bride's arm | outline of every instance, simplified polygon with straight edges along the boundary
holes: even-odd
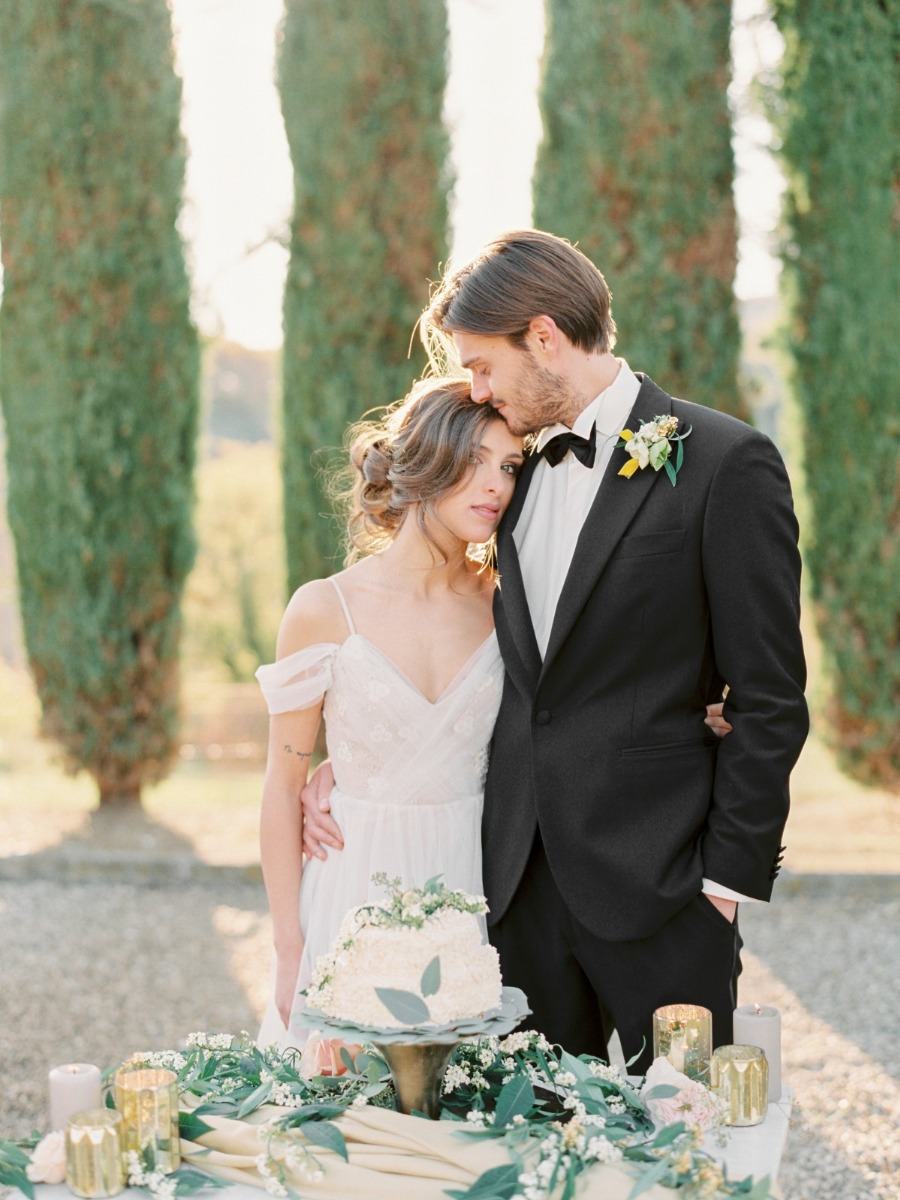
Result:
[[[313,708],[271,717],[266,775],[263,790],[260,823],[260,845],[262,869],[271,914],[276,962],[275,1003],[285,1025],[289,1025],[303,945],[299,913],[301,865],[302,812],[299,796],[306,781],[309,763],[321,717],[321,702]]]
[[[268,752],[260,820],[260,847],[262,867],[272,921],[276,965],[275,1004],[286,1026],[296,1001],[295,988],[303,946],[299,908],[302,861],[302,819],[301,794],[306,781],[322,713],[323,695],[329,678],[316,671],[315,663],[324,661],[340,632],[333,587],[324,581],[315,581],[299,589],[290,600],[279,630],[276,665],[288,678],[286,703],[276,685],[269,699],[270,715]],[[293,682],[291,661],[311,655],[300,677],[315,676],[304,683]],[[262,668],[270,681],[274,668]],[[278,677],[285,691],[285,677]],[[290,705],[290,711],[280,711]]]

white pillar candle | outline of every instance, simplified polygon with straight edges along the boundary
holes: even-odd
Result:
[[[782,1091],[781,1078],[781,1020],[779,1010],[771,1006],[762,1006],[755,1004],[738,1006],[733,1015],[733,1037],[735,1043],[761,1047],[765,1053],[768,1065],[768,1098],[770,1102],[780,1100]]]
[[[73,1063],[55,1067],[49,1072],[50,1130],[64,1130],[71,1116],[89,1109],[99,1109],[102,1104],[100,1068],[95,1065],[83,1063]]]

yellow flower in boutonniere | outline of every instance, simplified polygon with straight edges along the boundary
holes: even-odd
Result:
[[[691,434],[691,426],[682,433],[677,432],[679,421],[675,416],[657,416],[651,421],[641,424],[636,434],[627,429],[621,431],[616,447],[625,449],[631,458],[617,474],[630,478],[637,470],[650,466],[657,472],[664,467],[673,487],[684,458],[683,441]],[[675,446],[675,463],[669,460]]]

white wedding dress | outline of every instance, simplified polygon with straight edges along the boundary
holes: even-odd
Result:
[[[335,778],[330,809],[344,836],[344,851],[329,850],[327,859],[304,861],[300,895],[300,914],[305,943],[296,990],[308,984],[317,958],[329,950],[347,910],[385,895],[370,877],[381,871],[413,887],[440,873],[447,886],[482,894],[480,828],[488,747],[500,701],[504,670],[495,634],[490,634],[436,701],[429,701],[394,663],[356,629],[338,584],[333,580],[350,632],[343,644],[319,643],[257,670],[270,715],[310,707],[323,697],[327,747]],[[294,1023],[286,1030],[271,997],[259,1035],[260,1044],[304,1045],[308,1030]]]

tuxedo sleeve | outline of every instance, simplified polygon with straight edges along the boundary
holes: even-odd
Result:
[[[800,559],[790,486],[782,459],[770,439],[750,429],[723,454],[710,487],[703,527],[702,557],[717,670],[729,685],[724,714],[734,730],[719,744],[712,800],[702,844],[703,876],[759,900],[769,900],[784,848],[780,843],[789,808],[789,776],[808,733],[808,713],[804,695],[806,673],[800,630]]]

